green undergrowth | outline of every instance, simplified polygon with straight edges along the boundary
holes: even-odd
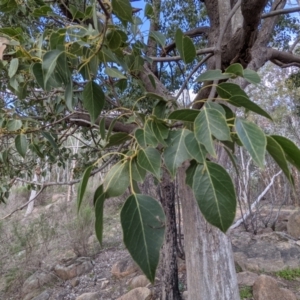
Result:
[[[290,269],[292,268],[289,268],[282,270],[275,273],[277,276],[283,278],[287,280],[294,280],[299,277],[300,277],[300,268]]]
[[[252,291],[252,287],[245,286],[245,287],[240,288],[240,298],[243,299],[251,298],[253,296]]]

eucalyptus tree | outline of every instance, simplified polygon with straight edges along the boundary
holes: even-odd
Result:
[[[288,36],[292,37],[299,27],[296,19],[288,14],[300,11],[300,6],[286,7],[287,0],[247,0],[168,1],[154,0],[144,6],[144,17],[139,17],[137,9],[132,7],[129,0],[53,1],[33,0],[25,2],[5,0],[0,2],[1,20],[0,32],[6,45],[1,62],[1,82],[0,123],[1,141],[0,150],[1,198],[3,202],[13,181],[20,180],[28,168],[22,162],[28,155],[53,163],[60,161],[61,165],[72,154],[61,146],[68,137],[82,134],[86,149],[82,163],[85,168],[78,189],[78,210],[81,206],[89,177],[110,164],[111,168],[95,192],[96,236],[102,241],[103,219],[103,204],[107,198],[121,196],[129,187],[130,193],[123,206],[121,213],[124,243],[135,261],[150,280],[154,281],[160,251],[165,235],[168,255],[164,257],[166,270],[176,271],[176,253],[172,223],[173,198],[171,194],[173,180],[177,175],[182,204],[189,299],[239,299],[238,289],[230,243],[225,233],[234,220],[236,205],[235,188],[226,170],[218,161],[218,155],[226,153],[234,161],[233,155],[236,147],[244,147],[258,166],[263,168],[266,150],[273,157],[289,181],[293,183],[289,162],[300,169],[300,152],[294,143],[282,136],[265,134],[258,126],[235,112],[232,107],[244,108],[269,119],[270,115],[249,98],[243,89],[249,84],[259,84],[258,71],[268,60],[282,67],[299,66],[300,56],[294,53],[296,42],[289,48]],[[156,199],[141,192],[139,184],[145,180],[147,172],[152,174],[160,184],[163,209]],[[180,299],[176,275],[166,272],[163,281],[163,299]],[[184,107],[178,99],[184,90],[193,88],[197,94],[193,102]],[[147,18],[151,28],[145,37],[143,22]],[[42,183],[43,187],[57,183]],[[79,182],[75,180],[66,184]]]

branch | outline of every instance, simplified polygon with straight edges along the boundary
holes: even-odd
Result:
[[[279,15],[292,13],[295,12],[299,12],[300,10],[300,6],[298,7],[286,9],[276,10],[269,13],[263,14],[261,18],[263,19]]]
[[[165,62],[178,61],[183,59],[179,56],[174,56],[172,57],[150,57],[150,59],[154,62]],[[214,53],[215,49],[214,47],[209,47],[211,48],[206,48],[197,50],[196,53],[197,55],[201,55],[209,53]]]
[[[207,35],[209,31],[210,27],[206,26],[204,26],[202,27],[194,28],[194,29],[184,32],[183,34],[190,37],[191,38],[196,37],[202,35]],[[176,43],[174,42],[170,44],[163,48],[163,52],[162,55],[163,57],[172,50],[176,47]]]
[[[251,212],[257,205],[265,195],[274,183],[275,178],[281,174],[282,172],[282,170],[281,169],[278,173],[273,176],[270,182],[266,188],[264,190],[258,197],[256,201],[252,204],[249,210],[238,220],[232,225],[231,224],[230,229],[233,229],[237,227],[248,218],[251,213]]]
[[[277,65],[283,68],[287,67],[294,66],[300,67],[300,56],[298,55],[293,54],[289,52],[280,51],[272,48],[269,48],[268,51],[268,56],[269,60],[270,60]]]

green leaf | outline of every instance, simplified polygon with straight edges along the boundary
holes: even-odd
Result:
[[[154,98],[155,100],[164,101],[166,102],[168,100],[166,99],[160,95],[155,93],[148,92],[144,94],[146,95],[145,96],[150,98]]]
[[[243,77],[249,82],[255,84],[259,84],[261,80],[258,74],[254,71],[249,69],[245,69],[243,73]]]
[[[45,86],[44,75],[44,73],[42,68],[42,64],[40,63],[34,63],[32,67],[32,72],[35,77],[37,82],[40,86],[42,88],[47,91],[49,91],[54,87],[58,87],[61,85],[56,81],[55,76],[51,75]]]
[[[22,128],[22,124],[21,120],[10,120],[7,122],[6,129],[9,131],[16,131]]]
[[[138,163],[136,158],[132,160],[131,161],[131,175],[133,179],[134,180],[138,182],[143,182],[145,178],[146,174],[146,170],[140,167]]]
[[[240,95],[246,97],[248,97],[246,93],[241,89],[239,85],[225,82],[226,83],[220,83],[217,87],[217,91],[220,97],[224,99],[229,99],[233,96]]]
[[[33,10],[32,15],[35,17],[41,17],[48,16],[48,13],[52,13],[52,10],[50,6],[45,5],[43,6],[42,6]]]
[[[222,105],[215,102],[208,100],[210,101],[206,101],[205,103],[205,107],[208,108],[215,109],[219,111],[221,113],[226,116],[226,113],[224,107]]]
[[[148,18],[149,19],[153,18],[154,16],[154,11],[152,6],[148,3],[146,3],[144,12],[144,16]]]
[[[105,123],[105,118],[103,118],[105,117],[101,118],[99,125],[100,135],[102,140],[105,140],[106,136],[106,132],[105,128],[106,130]]]
[[[165,228],[165,217],[162,209],[159,203],[153,198],[145,195],[135,194],[128,197],[121,211],[121,221],[123,232],[123,237],[124,243],[132,257],[136,262],[149,280],[153,283],[155,278],[155,274],[159,259],[160,249],[163,243]]]
[[[195,160],[191,160],[190,163],[189,167],[186,170],[186,175],[185,182],[191,189],[193,185],[193,179],[196,169],[198,165],[196,161]]]
[[[235,74],[237,76],[242,76],[243,78],[244,72],[242,65],[238,63],[235,63],[231,65],[225,70],[225,73]]]
[[[293,181],[292,176],[290,172],[285,154],[282,148],[278,142],[273,138],[271,136],[267,136],[267,150],[282,170],[292,185],[293,183]]]
[[[157,146],[159,142],[154,134],[152,130],[152,125],[153,121],[148,119],[146,123],[145,124],[144,129],[144,133],[145,143],[154,147],[158,147]]]
[[[288,161],[300,170],[300,151],[298,147],[290,140],[282,136],[274,135],[270,136],[281,146],[285,154]]]
[[[266,137],[262,130],[255,124],[236,117],[235,126],[238,136],[242,143],[249,153],[254,161],[259,167],[264,168],[264,163],[266,148],[267,140],[266,142]]]
[[[133,23],[132,14],[132,8],[129,0],[112,0],[113,13],[114,13],[123,21],[128,21],[132,23]]]
[[[193,190],[199,207],[203,215],[208,222],[218,228],[225,233],[234,220],[236,209],[236,198],[234,186],[230,177],[223,167],[213,162],[206,162],[206,165],[198,165],[193,178]]]
[[[119,145],[132,138],[131,137],[129,134],[122,132],[118,132],[120,133],[116,133],[110,136],[108,143],[105,147],[107,148],[110,147],[114,146]]]
[[[146,148],[147,146],[145,139],[145,133],[143,129],[137,129],[135,132],[135,137],[138,143],[141,148]]]
[[[87,185],[90,175],[91,172],[93,168],[93,165],[92,165],[88,167],[87,167],[84,172],[81,180],[78,187],[77,198],[77,212],[79,212],[82,202],[86,189]]]
[[[75,110],[74,109],[74,104],[75,106],[73,99],[74,99],[73,96],[73,85],[72,80],[66,85],[65,90],[65,100],[67,108],[71,111]]]
[[[42,134],[49,142],[55,151],[57,154],[58,152],[58,148],[57,144],[54,139],[52,135],[48,132],[42,132]]]
[[[175,36],[175,40],[177,49],[181,57],[185,63],[186,64],[191,63],[194,59],[196,56],[196,49],[194,45],[192,40],[188,37],[183,35],[183,32],[179,29],[177,29]]]
[[[103,230],[103,208],[105,200],[106,199],[105,194],[103,190],[103,185],[100,185],[96,190],[94,196],[95,216],[95,230],[96,236],[101,245],[102,244]]]
[[[139,166],[143,168],[151,173],[159,180],[161,176],[160,172],[161,166],[161,161],[160,152],[154,148],[149,147],[145,149],[141,149],[138,153],[137,158]]]
[[[116,30],[113,30],[109,32],[106,37],[108,44],[109,48],[114,51],[115,50],[119,49],[122,44],[122,38],[120,32]]]
[[[207,152],[204,146],[197,141],[195,137],[194,133],[190,132],[185,138],[185,143],[187,151],[191,157],[195,159],[198,163],[204,163],[206,159]]]
[[[17,150],[22,157],[25,158],[26,153],[28,148],[28,143],[25,135],[23,134],[19,134],[21,135],[16,136],[15,141],[15,145]]]
[[[154,39],[162,48],[164,48],[166,41],[166,36],[161,33],[158,31],[151,31],[150,33],[150,37]]]
[[[91,119],[91,120],[92,125],[100,114],[102,109],[103,109],[105,101],[105,96],[100,86],[91,80],[90,82],[88,82],[84,88],[83,93],[83,105],[85,109],[89,112]]]
[[[231,78],[233,76],[230,74],[226,74],[222,73],[222,71],[218,69],[214,70],[209,70],[200,75],[196,80],[196,82],[212,81],[217,80],[222,80]]]
[[[212,137],[213,136],[221,141],[226,140],[231,140],[229,127],[228,126],[224,115],[219,111],[215,109],[207,108],[204,107],[200,114],[196,117],[194,124],[195,132],[195,136],[199,143],[203,144],[207,150],[212,156],[216,157],[216,154]]]
[[[243,107],[250,110],[271,120],[272,120],[272,117],[265,111],[259,106],[250,100],[247,96],[241,95],[231,96],[228,102],[233,105],[239,107]]]
[[[9,69],[8,72],[8,76],[11,78],[15,75],[18,69],[19,65],[19,59],[17,58],[13,58],[10,63]]]
[[[162,122],[156,119],[151,122],[152,130],[153,133],[156,138],[161,144],[165,145],[165,138],[166,140],[169,134],[169,128]]]
[[[117,197],[122,195],[126,190],[129,185],[130,182],[129,177],[129,162],[128,160],[124,160],[119,162],[112,167],[107,174],[104,179],[104,184],[103,182],[105,194],[109,197]]]
[[[165,117],[167,103],[164,101],[160,101],[154,106],[153,111],[153,115],[154,115],[159,119],[164,119]]]
[[[53,73],[55,69],[59,56],[63,53],[61,50],[55,49],[56,50],[49,51],[44,55],[42,64],[42,68],[44,76],[44,86],[47,86],[47,83],[49,79]]]
[[[126,79],[126,76],[121,72],[117,69],[116,68],[112,68],[106,67],[105,69],[105,73],[109,76],[114,78],[125,79]]]
[[[180,109],[171,113],[168,117],[168,119],[173,120],[185,121],[190,122],[194,122],[196,118],[199,114],[200,112],[199,110],[187,109]]]
[[[165,164],[171,175],[174,177],[177,169],[182,163],[190,158],[190,156],[187,150],[185,142],[185,139],[188,134],[188,131],[184,129],[180,130],[174,131],[171,131],[169,137],[167,141],[168,147],[165,148],[164,153],[164,158]]]

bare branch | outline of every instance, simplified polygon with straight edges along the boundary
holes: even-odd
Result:
[[[272,48],[269,48],[268,51],[268,56],[269,60],[283,68],[286,67],[295,66],[300,67],[300,56],[298,55],[293,54],[289,52],[280,51]]]
[[[263,19],[279,15],[292,13],[297,12],[299,12],[300,10],[300,6],[298,7],[291,8],[287,9],[284,9],[272,11],[269,13],[264,14],[260,17]]]
[[[154,62],[169,62],[182,60],[183,59],[179,56],[175,56],[171,57],[150,57],[150,59]],[[206,48],[197,50],[196,53],[197,55],[201,55],[209,53],[214,53],[215,49],[216,48],[212,47],[210,48]]]

